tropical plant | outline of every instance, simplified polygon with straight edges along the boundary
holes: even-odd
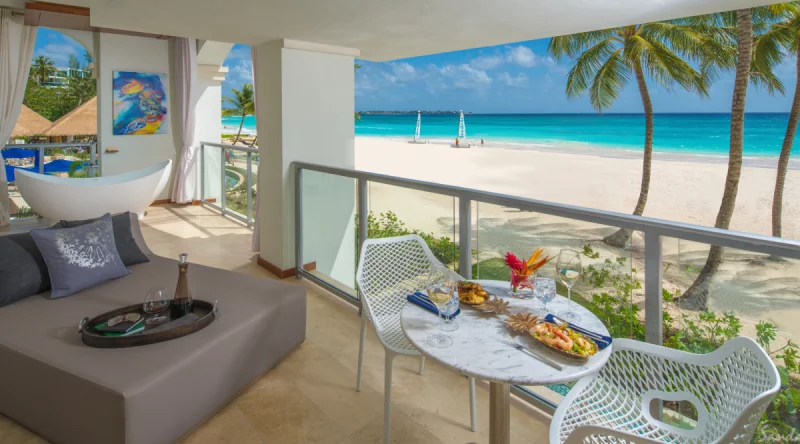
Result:
[[[68,67],[71,69],[80,70],[81,68],[81,63],[77,56],[73,53],[69,55],[68,62]]]
[[[716,30],[712,40],[725,46],[735,37],[736,59],[722,59],[706,60],[709,64],[721,69],[729,69],[735,65],[735,76],[731,112],[729,159],[723,196],[714,226],[723,229],[729,228],[735,206],[742,166],[745,108],[748,85],[751,81],[756,85],[764,86],[770,91],[783,91],[783,86],[771,70],[780,59],[780,51],[776,51],[768,45],[769,40],[761,40],[762,36],[769,30],[769,26],[786,11],[798,8],[793,2],[750,9],[745,9],[705,16],[710,23],[709,30]],[[713,244],[710,249],[706,263],[693,283],[680,298],[682,308],[704,311],[708,309],[708,296],[712,279],[723,262],[724,248]]]
[[[647,83],[648,79],[670,90],[676,85],[707,97],[708,78],[690,64],[690,60],[700,60],[700,56],[706,47],[707,37],[699,32],[695,24],[687,21],[668,21],[628,26],[556,37],[552,38],[547,50],[557,59],[571,58],[575,61],[567,77],[566,94],[573,99],[588,91],[591,105],[599,112],[611,107],[633,76],[636,82],[644,108],[645,128],[643,167],[640,191],[633,215],[643,215],[648,196],[652,163],[653,129],[653,109]],[[631,237],[632,230],[621,229],[604,239],[604,243],[622,248]]]
[[[773,197],[772,212],[772,235],[776,237],[782,237],[782,212],[783,194],[788,165],[800,115],[800,3],[793,2],[793,8],[787,8],[780,12],[780,18],[775,22],[770,24],[769,30],[758,38],[754,55],[754,65],[766,65],[765,71],[769,71],[769,57],[764,61],[765,56],[779,57],[785,53],[792,54],[796,57],[795,69],[797,76],[793,100],[778,162],[776,180]]]
[[[356,112],[354,112],[354,118],[356,121],[360,121],[361,120],[361,116],[360,113]],[[354,66],[354,71],[355,71],[361,68],[364,65],[362,65],[355,63]]]
[[[252,84],[247,83],[242,86],[241,90],[231,89],[232,96],[226,96],[222,98],[222,105],[229,105],[222,110],[222,116],[241,116],[240,126],[235,139],[232,143],[235,144],[240,138],[243,126],[244,120],[246,116],[255,114],[254,88]]]
[[[57,70],[53,61],[53,60],[46,56],[38,56],[33,59],[31,70],[31,74],[37,81],[40,85],[48,80],[50,76],[56,74]]]

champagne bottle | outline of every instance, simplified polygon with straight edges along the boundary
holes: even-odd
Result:
[[[172,319],[176,319],[186,315],[192,312],[192,296],[188,281],[188,253],[183,253],[179,255],[179,265],[178,263],[179,272],[176,290],[174,299],[171,305],[170,316]]]

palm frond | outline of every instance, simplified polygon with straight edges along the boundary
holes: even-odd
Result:
[[[609,38],[608,38],[597,43],[593,46],[587,49],[577,57],[572,68],[568,73],[567,80],[566,90],[568,97],[574,98],[580,95],[589,89],[598,71],[605,65],[608,60],[615,52],[615,43]]]
[[[548,46],[548,50],[556,60],[561,61],[567,58],[573,59],[579,56],[584,50],[597,44],[598,42],[606,40],[614,34],[614,29],[604,29],[606,30],[593,31],[554,37],[551,40]]]
[[[597,111],[601,111],[605,108],[610,107],[619,96],[624,87],[628,82],[630,78],[630,69],[624,58],[622,48],[619,48],[610,55],[602,66],[597,71],[589,91],[590,102]]]

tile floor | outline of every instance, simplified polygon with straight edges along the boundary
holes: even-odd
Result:
[[[362,392],[356,392],[355,387],[360,321],[355,308],[305,281],[298,281],[308,289],[307,338],[303,345],[275,368],[259,379],[215,415],[184,437],[182,443],[290,444],[301,443],[359,444],[382,443],[384,360],[383,349],[371,329],[365,354],[364,383]],[[392,442],[399,444],[488,443],[488,391],[482,387],[477,390],[478,432],[469,432],[468,380],[430,360],[426,362],[424,376],[417,375],[418,362],[416,358],[400,356],[395,361],[393,393]],[[203,207],[158,206],[151,208],[143,222],[143,234],[156,254],[167,256],[188,252],[190,261],[274,279],[255,263],[255,253],[250,252],[250,230]],[[549,418],[534,408],[516,406],[512,408],[512,443],[547,443]],[[0,414],[0,444],[32,444],[46,441]]]

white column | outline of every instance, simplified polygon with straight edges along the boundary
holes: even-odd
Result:
[[[210,65],[198,64],[198,96],[196,104],[196,112],[195,140],[199,148],[200,142],[206,142],[219,143],[222,130],[221,117],[222,83],[225,79],[228,68],[217,65]],[[221,193],[220,163],[222,159],[220,148],[205,148],[205,158],[202,164],[198,158],[197,191],[200,187],[201,175],[205,174],[205,198],[219,201]],[[200,199],[199,191],[194,199]],[[199,170],[204,164],[204,171]]]
[[[285,40],[263,43],[256,47],[258,77],[255,81],[258,106],[258,130],[261,159],[258,191],[261,258],[282,270],[294,268],[294,175],[290,165],[294,160],[347,168],[354,168],[354,56],[359,55],[356,50]],[[355,194],[353,181],[310,172],[304,175],[304,263],[316,262],[319,271],[351,285],[355,262],[355,241],[354,224]]]

